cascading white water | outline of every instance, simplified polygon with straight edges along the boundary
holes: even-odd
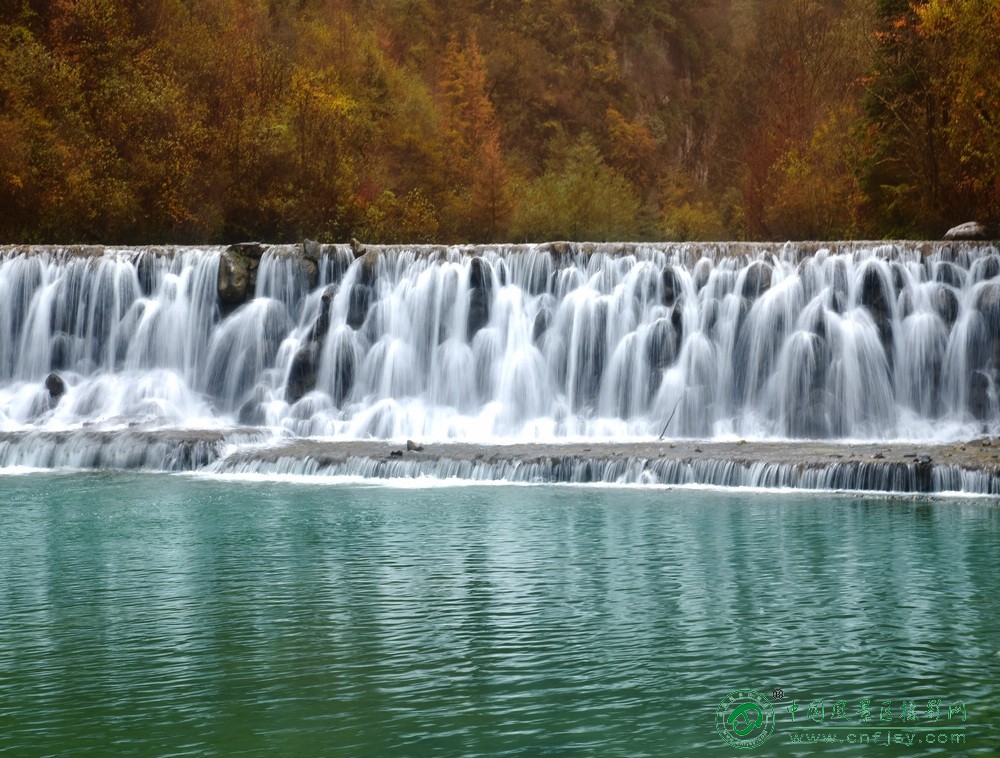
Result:
[[[853,245],[807,252],[794,246],[578,245],[459,248],[375,249],[356,260],[347,246],[325,246],[311,270],[291,248],[266,248],[256,268],[256,289],[247,303],[227,308],[218,291],[223,248],[109,249],[81,255],[49,248],[8,249],[0,258],[0,431],[88,428],[203,428],[253,424],[300,436],[489,440],[619,439],[669,437],[956,439],[998,429],[997,377],[1000,361],[1000,252],[988,245]],[[64,395],[45,388],[52,371],[65,383]]]
[[[40,427],[65,428],[96,424],[111,427],[133,424],[174,425],[219,423],[208,399],[197,389],[205,371],[207,345],[217,322],[216,283],[220,251],[191,249],[160,256],[150,251],[108,250],[98,256],[72,256],[47,251],[7,252],[0,263],[0,430]],[[65,394],[56,404],[42,385],[50,371],[59,371],[65,383]]]

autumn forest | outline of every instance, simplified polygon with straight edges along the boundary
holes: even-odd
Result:
[[[8,0],[0,6],[0,242],[193,243],[252,239],[393,242],[475,242],[559,239],[807,239],[938,237],[948,226],[973,219],[995,224],[1000,216],[1000,3],[991,0],[229,0]]]

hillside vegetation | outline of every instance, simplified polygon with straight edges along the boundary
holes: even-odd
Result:
[[[389,242],[573,239],[776,239],[938,236],[949,225],[973,218],[996,223],[1000,206],[1000,2],[985,0],[377,0],[12,0],[0,7],[0,241],[137,243],[320,239]]]

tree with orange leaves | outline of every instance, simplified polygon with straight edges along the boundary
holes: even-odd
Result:
[[[454,205],[459,235],[468,239],[493,240],[504,229],[512,207],[507,168],[503,156],[498,118],[488,93],[486,61],[475,35],[471,34],[463,46],[453,34],[444,55],[444,73],[441,84],[443,106],[443,140],[451,164],[455,188]]]

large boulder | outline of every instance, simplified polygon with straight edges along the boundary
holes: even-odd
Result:
[[[974,221],[970,221],[951,228],[944,235],[944,240],[984,240],[989,238],[989,232],[986,226],[981,223]]]
[[[381,255],[379,251],[374,249],[370,249],[359,257],[358,262],[359,270],[358,272],[357,283],[370,287],[374,286],[378,277],[378,272]]]
[[[985,353],[979,356],[979,360],[974,361],[977,368],[984,368],[989,365],[1000,368],[1000,282],[990,282],[983,285],[978,294],[975,305],[982,317],[986,338]],[[974,350],[973,355],[977,355]]]
[[[566,241],[556,241],[549,244],[552,255],[559,261],[567,260],[573,257],[574,252],[573,243]],[[588,255],[592,253],[593,249],[586,249],[585,251]]]
[[[265,424],[266,416],[263,408],[256,398],[251,398],[242,405],[238,413],[238,420],[241,425],[248,426],[261,426]]]
[[[667,266],[662,273],[663,299],[663,304],[668,307],[672,307],[683,292],[683,283],[673,266]]]
[[[977,371],[972,374],[969,395],[969,410],[973,417],[980,421],[987,421],[992,416],[992,404],[990,398],[990,382],[988,376],[982,371]]]
[[[1000,335],[1000,282],[990,282],[981,286],[976,298],[975,306],[982,316],[988,333],[992,335]]]
[[[323,341],[329,331],[332,302],[338,289],[333,285],[326,287],[321,297],[320,310],[318,316],[309,330],[308,339],[312,341]]]
[[[970,276],[973,282],[986,281],[1000,276],[1000,257],[995,254],[990,254],[974,261],[970,267]]]
[[[965,283],[965,273],[952,263],[943,261],[937,264],[934,273],[934,281],[951,286],[958,290],[962,289]]]
[[[303,250],[303,255],[305,259],[318,263],[322,257],[323,251],[322,244],[313,240],[305,239],[302,244]]]
[[[50,373],[45,380],[45,387],[53,403],[57,403],[66,392],[66,386],[64,380],[56,373]]]
[[[832,261],[829,274],[832,293],[832,309],[839,314],[843,314],[848,304],[849,296],[849,280],[846,263],[843,258],[837,258]]]
[[[332,338],[334,342],[331,352],[333,358],[332,365],[329,369],[333,380],[333,388],[331,392],[331,398],[336,406],[339,408],[352,389],[356,373],[359,367],[358,363],[361,359],[360,353],[353,348],[352,344],[353,336],[341,332]]]
[[[223,252],[219,263],[218,286],[218,296],[224,313],[228,313],[253,298],[255,292],[257,272],[265,247],[259,243],[241,243],[232,245]]]
[[[933,293],[931,300],[935,309],[949,330],[953,327],[957,319],[959,311],[959,299],[955,291],[948,287],[942,286]]]
[[[494,284],[492,272],[488,264],[481,257],[477,256],[471,260],[469,276],[469,306],[467,328],[470,339],[489,322],[493,288]]]
[[[371,307],[373,300],[373,295],[372,288],[364,284],[355,284],[352,288],[350,294],[347,322],[350,327],[356,330],[361,328]]]
[[[251,284],[251,273],[246,261],[241,258],[231,258],[224,255],[220,261],[219,269],[218,290],[219,299],[229,309],[233,309],[246,302],[252,289]]]
[[[319,279],[319,266],[318,262],[308,258],[305,258],[298,261],[305,273],[306,278],[309,284],[309,288],[312,289],[318,285]]]
[[[661,318],[653,322],[647,335],[646,356],[649,367],[653,370],[661,370],[667,368],[675,362],[679,350],[681,339],[670,319]]]
[[[695,265],[693,275],[695,291],[700,292],[709,281],[713,268],[711,260],[701,257]]]
[[[486,290],[477,288],[470,290],[470,297],[467,328],[470,339],[489,322],[490,314],[490,293]]]
[[[757,261],[749,265],[743,281],[742,293],[743,297],[751,300],[755,299],[765,292],[770,288],[772,281],[772,267],[768,264],[762,261]]]
[[[892,285],[886,283],[875,265],[868,265],[865,270],[862,279],[859,299],[861,304],[869,310],[878,328],[883,345],[888,346],[892,340],[892,305],[894,294],[891,289]]]
[[[286,386],[286,400],[289,404],[293,404],[315,388],[317,380],[316,374],[320,358],[320,344],[314,341],[308,343],[297,351],[293,359]]]
[[[470,287],[476,289],[491,289],[493,280],[492,272],[488,264],[479,256],[472,257],[470,265],[469,282]]]
[[[139,282],[140,288],[144,297],[150,297],[155,289],[157,282],[157,263],[156,256],[151,250],[143,250],[139,255],[135,261],[135,266],[137,278]]]
[[[263,387],[257,386],[247,398],[238,411],[238,421],[241,425],[252,426],[261,426],[265,424],[266,420],[266,416],[264,404],[267,400],[267,394]]]

